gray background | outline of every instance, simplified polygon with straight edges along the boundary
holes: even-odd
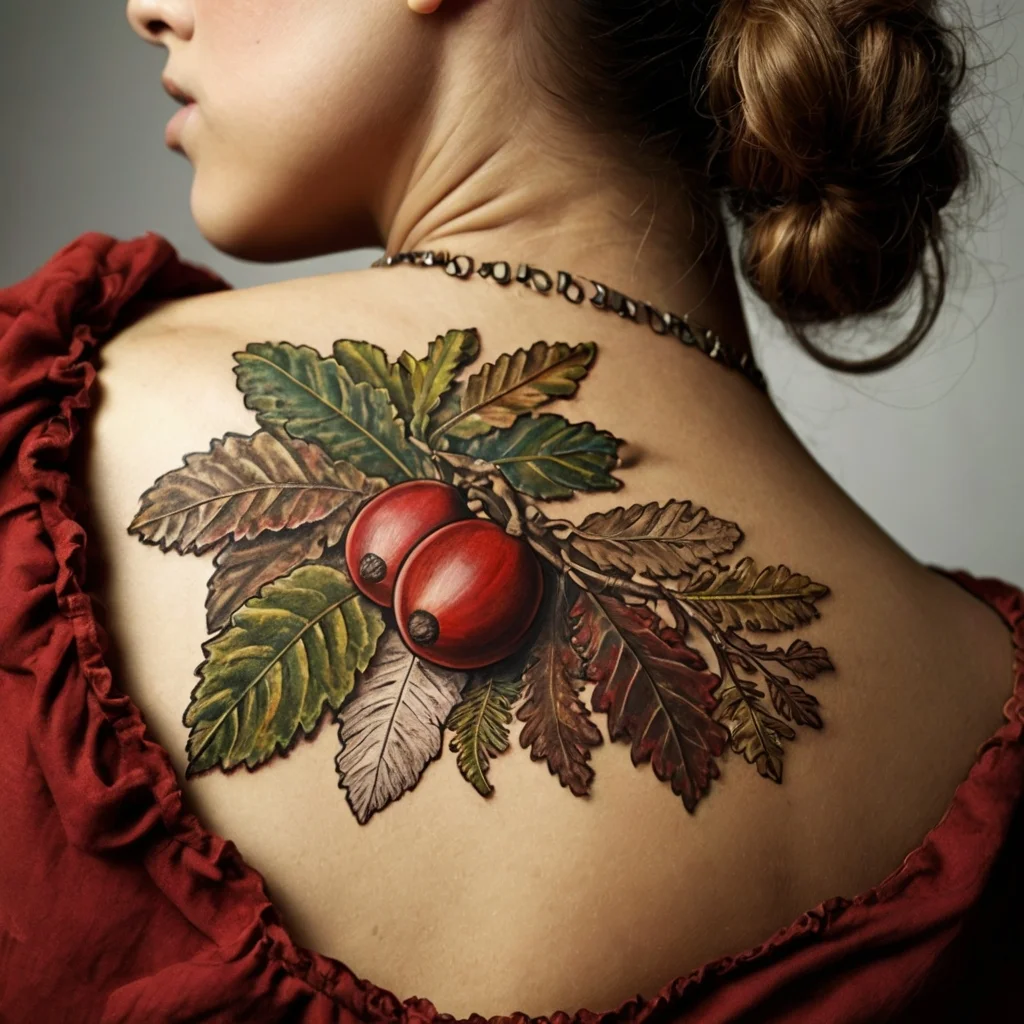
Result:
[[[962,113],[962,124],[978,124],[973,141],[987,150],[989,176],[969,211],[969,229],[958,234],[958,256],[947,308],[922,352],[897,369],[871,377],[844,377],[822,369],[801,353],[754,297],[745,292],[755,343],[782,412],[829,472],[904,546],[922,560],[1024,583],[1024,232],[1024,131],[1020,123],[1024,18],[1018,5],[1002,0],[971,0],[969,5],[994,61],[980,80],[981,92]],[[122,3],[109,0],[0,0],[0,183],[4,199],[0,235],[0,286],[22,278],[80,232],[93,229],[128,238],[152,229],[168,238],[185,256],[212,267],[237,286],[367,264],[377,253],[370,251],[287,265],[248,265],[215,252],[199,235],[188,214],[190,169],[182,157],[164,150],[162,128],[174,107],[158,84],[164,54],[137,41],[124,20]],[[850,345],[868,345],[872,337],[896,338],[901,324],[872,324],[843,337]]]

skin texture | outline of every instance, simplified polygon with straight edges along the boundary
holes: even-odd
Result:
[[[457,1015],[611,1008],[711,959],[755,945],[823,899],[877,885],[939,819],[983,740],[997,728],[1011,684],[1009,636],[991,612],[911,558],[823,472],[763,393],[691,349],[585,307],[415,268],[366,270],[184,300],[151,310],[105,345],[81,473],[90,496],[90,575],[107,609],[115,673],[176,765],[188,802],[208,828],[231,839],[262,873],[296,940],[339,959],[400,996],[423,995]],[[484,363],[544,340],[596,343],[601,353],[579,394],[544,409],[623,437],[620,494],[590,493],[545,504],[546,515],[575,523],[618,506],[687,498],[744,529],[744,551],[828,583],[821,619],[787,636],[827,649],[838,671],[817,683],[827,727],[803,730],[786,754],[784,783],[778,786],[728,750],[710,796],[686,814],[678,795],[609,735],[590,751],[595,787],[585,800],[553,779],[546,763],[523,755],[527,720],[509,722],[510,756],[495,757],[489,773],[494,795],[483,800],[447,749],[411,792],[360,824],[336,784],[337,727],[329,720],[266,771],[187,773],[189,729],[181,722],[208,631],[205,606],[213,549],[196,559],[166,556],[127,533],[142,493],[190,452],[209,452],[211,438],[253,434],[258,425],[231,382],[236,352],[283,338],[328,357],[337,338],[368,339],[395,362],[405,350],[418,354],[454,324],[477,328]],[[169,50],[168,72],[199,104],[181,133],[181,148],[196,170],[192,209],[204,234],[227,251],[270,260],[378,242],[393,250],[427,247],[570,270],[704,323],[741,350],[749,341],[728,252],[715,244],[676,182],[632,168],[611,141],[596,139],[530,85],[523,53],[537,51],[520,20],[520,0],[446,0],[425,14],[398,0],[132,0],[128,15],[139,34]]]

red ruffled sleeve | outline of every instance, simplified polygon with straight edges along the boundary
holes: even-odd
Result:
[[[68,471],[69,453],[91,400],[96,348],[145,302],[227,287],[208,271],[182,263],[168,243],[154,234],[126,243],[92,233],[69,245],[26,282],[0,293],[0,838],[0,1019],[5,1021],[208,1022],[451,1022],[424,997],[405,1000],[356,976],[341,962],[297,947],[285,929],[259,873],[245,863],[233,843],[210,833],[186,807],[169,757],[147,732],[140,711],[117,686],[105,661],[105,643],[85,581],[84,536]],[[951,577],[999,610],[1015,638],[1016,683],[1003,726],[985,745],[942,820],[889,878],[852,900],[837,898],[817,906],[758,947],[709,963],[611,1011],[552,1014],[550,1024],[622,1024],[626,1022],[829,1021],[1020,1019],[1013,980],[1024,912],[1020,881],[1024,772],[1024,594],[1008,584],[952,572]],[[524,1014],[491,1020],[530,1024]]]

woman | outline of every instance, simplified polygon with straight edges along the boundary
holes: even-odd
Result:
[[[1019,885],[1024,598],[1011,584],[922,567],[825,476],[773,407],[753,358],[723,228],[723,198],[743,226],[742,271],[811,353],[841,369],[870,370],[897,362],[923,339],[942,300],[942,212],[965,185],[969,160],[949,116],[962,75],[961,44],[930,3],[554,0],[308,0],[304,3],[129,0],[132,28],[169,52],[163,84],[183,105],[166,138],[195,165],[192,213],[208,240],[233,255],[272,261],[382,244],[391,260],[365,270],[233,292],[152,236],[128,244],[86,235],[4,299],[4,608],[5,816],[16,823],[4,852],[5,1018],[118,1020],[435,1020],[437,1013],[589,1020],[983,1020],[1011,1007],[1010,964],[1020,938]],[[922,281],[922,313],[910,334],[870,364],[818,350],[807,328],[888,308]]]

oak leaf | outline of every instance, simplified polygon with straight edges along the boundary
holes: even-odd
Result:
[[[340,786],[346,789],[347,801],[360,824],[365,824],[372,815],[414,787],[429,763],[441,754],[444,724],[467,682],[468,674],[446,670],[421,660],[407,648],[394,627],[385,634],[370,665],[366,668],[341,712],[340,737],[343,749],[334,758]]]
[[[399,417],[387,390],[364,382],[352,383],[343,367],[334,359],[324,359],[314,348],[282,342],[250,343],[244,352],[236,353],[236,376],[247,407],[254,410],[262,427],[284,429],[293,437],[316,442],[335,460],[348,461],[368,475],[382,477],[393,483],[416,478],[436,478],[437,472],[429,456],[407,440],[405,422]]]
[[[670,501],[663,505],[656,502],[589,515],[571,535],[570,544],[601,568],[632,576],[638,573],[657,578],[677,577],[692,573],[696,568],[732,551],[744,536],[737,525],[711,516],[705,508],[696,508],[688,501]]]
[[[349,463],[332,461],[320,447],[301,440],[281,439],[266,430],[248,437],[234,433],[212,443],[209,452],[186,455],[183,467],[163,475],[142,495],[140,509],[128,528],[145,542],[184,553],[201,553],[226,539],[237,541],[251,540],[268,531],[290,530],[345,512],[349,515],[364,499],[386,487],[386,480],[369,478]]]
[[[340,542],[352,515],[346,511],[343,515],[336,514],[323,521],[280,533],[265,533],[252,540],[228,543],[221,547],[214,560],[215,570],[209,581],[206,605],[208,630],[212,635],[227,625],[233,613],[267,584],[287,575],[304,563],[325,560],[330,549],[342,556],[336,559],[337,568],[345,568]]]
[[[572,346],[560,341],[554,344],[539,340],[529,350],[523,349],[501,355],[494,363],[486,364],[463,384],[447,395],[435,418],[437,424],[430,435],[433,447],[444,437],[470,438],[485,433],[493,427],[508,428],[521,416],[556,398],[567,398],[574,394],[595,356],[596,346],[590,342]]]
[[[367,383],[374,388],[385,389],[400,418],[408,425],[413,415],[414,394],[412,380],[407,370],[397,363],[391,362],[386,352],[380,347],[364,341],[342,339],[335,342],[333,349],[334,360],[341,366],[353,384]]]
[[[772,675],[767,677],[769,691],[775,710],[785,719],[799,725],[821,729],[823,724],[819,710],[819,702],[816,697],[805,690],[800,686],[783,677]]]
[[[748,629],[764,631],[782,631],[805,625],[820,615],[814,603],[829,593],[829,589],[804,575],[794,573],[785,566],[767,567],[759,572],[752,559],[744,558],[733,568],[710,568],[694,577],[680,595],[682,601],[697,605],[723,629]]]
[[[730,638],[730,645],[741,659],[744,667],[749,671],[754,671],[754,663],[773,662],[781,665],[799,678],[805,680],[812,680],[824,672],[834,671],[834,667],[826,648],[812,647],[806,640],[800,639],[793,641],[788,649],[777,648],[771,651],[766,644],[752,644],[738,633]]]
[[[310,564],[271,584],[234,614],[231,627],[202,646],[207,659],[197,671],[202,680],[194,689],[182,722],[192,729],[187,743],[189,776],[220,764],[226,771],[242,763],[251,769],[289,748],[301,730],[308,735],[316,728],[326,705],[337,710],[354,687],[356,674],[369,664],[385,626],[378,608],[361,597],[349,578],[336,568]]]
[[[454,384],[456,376],[462,367],[476,359],[479,353],[479,338],[474,330],[451,330],[430,344],[426,359],[417,359],[404,352],[400,358],[399,363],[409,376],[414,397],[408,422],[413,437],[425,441],[430,431],[432,417]]]
[[[753,682],[738,677],[723,685],[715,718],[729,729],[731,747],[751,764],[756,764],[759,774],[781,784],[782,778],[783,741],[796,739],[796,731],[785,722],[770,713],[762,702],[764,695]]]
[[[518,491],[531,497],[550,500],[569,498],[577,491],[617,490],[622,485],[610,472],[618,464],[618,448],[621,442],[609,433],[597,430],[591,423],[572,424],[559,415],[543,414],[535,417],[523,417],[510,429],[496,430],[460,445],[462,453],[493,463]]]
[[[572,622],[568,589],[575,595],[575,585],[568,583],[563,573],[558,573],[558,582],[552,587],[546,588],[547,596],[541,611],[541,627],[534,644],[530,662],[523,676],[524,699],[517,712],[518,719],[525,723],[519,738],[520,745],[531,752],[531,759],[546,761],[551,773],[576,796],[588,794],[594,774],[591,765],[589,748],[601,745],[604,739],[578,695],[587,684],[584,662],[572,643]]]
[[[644,606],[628,605],[610,595],[583,593],[572,612],[577,624],[573,642],[586,664],[587,678],[597,683],[591,702],[593,710],[607,712],[610,739],[630,742],[633,765],[649,761],[658,779],[668,782],[691,813],[719,773],[716,758],[725,750],[729,731],[713,718],[719,677],[709,671],[701,655],[687,645],[679,631],[662,626],[656,615]]]

